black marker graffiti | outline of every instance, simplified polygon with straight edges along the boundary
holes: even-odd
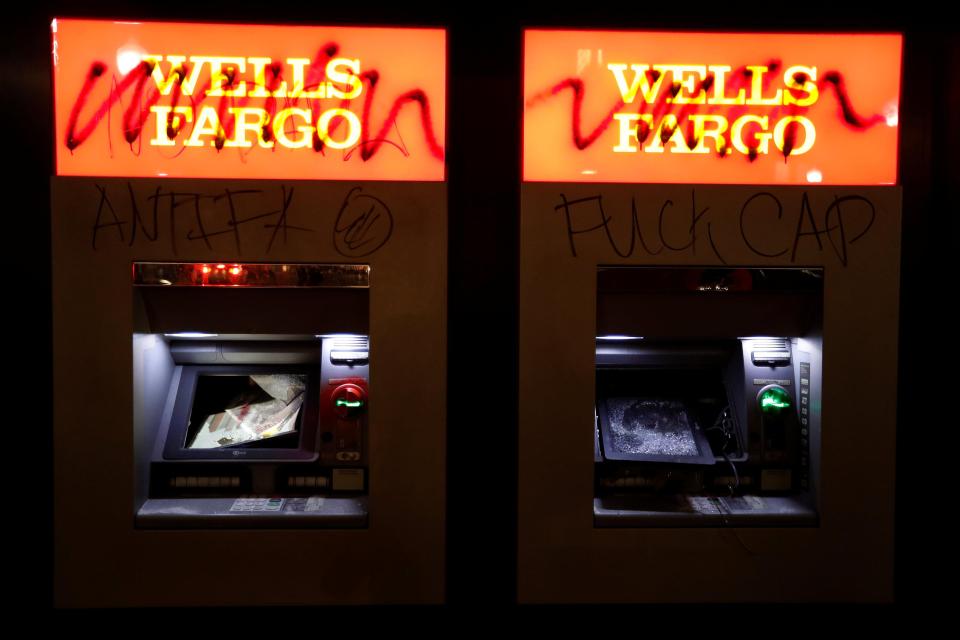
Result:
[[[770,258],[785,255],[789,250],[791,263],[796,263],[798,247],[802,239],[811,236],[816,241],[819,253],[825,249],[821,237],[825,236],[842,266],[846,267],[849,261],[848,248],[859,240],[871,229],[876,217],[876,207],[868,198],[858,195],[835,197],[833,202],[824,212],[822,228],[819,228],[806,191],[802,195],[792,246],[784,248],[778,252],[763,251],[759,247],[760,239],[748,231],[749,225],[745,224],[748,214],[757,210],[756,202],[767,201],[769,206],[768,215],[775,210],[778,222],[783,219],[784,211],[783,205],[773,193],[762,192],[753,195],[744,202],[739,215],[740,233],[745,246],[757,256]],[[848,233],[855,217],[860,217],[862,227],[857,233],[848,238]],[[859,208],[852,205],[859,202]],[[865,212],[867,220],[863,222]]]
[[[783,208],[780,202],[772,193],[766,192],[759,192],[749,197],[742,206],[739,218],[740,232],[742,238],[748,249],[758,256],[773,258],[787,253],[787,249],[775,253],[765,252],[758,248],[755,244],[751,242],[749,235],[746,230],[745,221],[747,218],[747,212],[753,210],[750,205],[755,201],[760,201],[761,198],[771,201],[776,205],[777,209],[776,213],[778,221],[782,220],[783,212]],[[804,194],[804,201],[806,201],[806,194]]]
[[[97,250],[97,241],[100,230],[112,227],[116,227],[121,243],[125,240],[123,232],[123,226],[128,223],[121,220],[117,214],[104,188],[99,185],[94,185],[100,194],[100,197],[93,228],[92,237],[92,246],[93,250]],[[102,220],[108,210],[113,221],[105,223]]]
[[[823,213],[819,227],[807,192],[803,192],[795,225],[789,226],[784,222],[784,232],[771,235],[769,223],[764,225],[765,232],[761,235],[757,230],[756,220],[774,216],[779,223],[785,219],[784,205],[774,193],[764,191],[752,194],[743,202],[737,220],[740,240],[748,251],[760,258],[779,258],[789,254],[789,262],[796,263],[800,242],[810,237],[815,241],[819,252],[825,251],[824,237],[841,264],[847,267],[849,260],[849,248],[867,234],[875,222],[877,211],[872,201],[861,195],[837,196]],[[639,203],[653,205],[660,204],[655,217],[659,247],[651,247],[644,236],[636,196],[631,198],[629,238],[624,249],[614,237],[614,216],[605,212],[602,195],[598,195],[569,200],[562,193],[555,211],[563,213],[570,255],[577,258],[576,237],[587,235],[602,229],[611,250],[621,259],[633,256],[637,248],[637,241],[646,255],[657,255],[665,250],[677,253],[686,252],[696,255],[699,234],[697,229],[705,227],[709,246],[715,257],[723,264],[728,264],[714,237],[713,224],[729,224],[733,216],[714,215],[708,207],[698,208],[696,189],[690,189],[689,223],[681,235],[668,238],[667,228],[678,228],[667,223],[668,217],[682,212],[670,198],[657,203]],[[655,218],[651,207],[649,219]]]
[[[685,244],[675,245],[668,241],[664,222],[668,214],[674,210],[674,202],[669,199],[663,201],[658,214],[657,233],[660,246],[654,250],[648,244],[641,229],[636,197],[631,198],[631,226],[629,240],[626,250],[622,250],[615,241],[611,227],[612,218],[604,210],[601,195],[594,196],[568,201],[564,194],[560,194],[561,204],[555,207],[555,211],[562,211],[565,216],[568,240],[572,256],[577,258],[575,236],[590,233],[602,228],[613,251],[621,258],[628,258],[635,253],[637,239],[647,255],[658,255],[665,249],[676,252],[690,250],[696,256],[697,230],[710,208],[698,210],[695,190],[691,190],[690,223],[687,232],[687,240]],[[586,216],[595,215],[599,220],[595,225],[578,228],[574,226],[573,215],[575,210],[584,212]],[[726,263],[713,239],[709,222],[707,230],[711,248],[720,262]]]
[[[146,198],[138,199],[131,183],[127,183],[124,199],[129,209],[128,219],[122,218],[104,186],[98,185],[99,198],[92,230],[91,248],[96,251],[101,234],[112,228],[116,230],[119,241],[133,247],[141,230],[145,241],[151,243],[161,242],[161,214],[166,213],[169,232],[169,248],[173,255],[178,255],[178,240],[203,243],[207,250],[224,249],[214,246],[214,240],[222,236],[231,237],[234,250],[238,256],[243,254],[243,228],[249,227],[272,230],[264,249],[266,253],[270,252],[279,238],[285,245],[291,231],[314,232],[312,228],[291,224],[289,215],[295,188],[281,184],[276,195],[261,189],[234,190],[227,188],[211,193],[172,191],[159,186]],[[277,205],[263,210],[264,199]],[[177,227],[191,222],[184,233]],[[129,239],[124,233],[125,225],[130,225]],[[144,219],[144,211],[149,211],[149,225]],[[254,234],[258,240],[263,234]]]
[[[394,227],[393,216],[388,206],[380,199],[374,196],[362,193],[362,187],[353,187],[345,197],[334,225],[333,234],[334,246],[337,252],[346,257],[361,257],[370,255],[382,247],[389,241]]]

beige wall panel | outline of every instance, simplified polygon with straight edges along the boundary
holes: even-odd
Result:
[[[520,299],[519,596],[522,602],[879,601],[892,600],[900,192],[898,188],[797,188],[527,183],[522,188]],[[596,273],[598,265],[724,266],[823,267],[824,273],[822,456],[820,475],[820,526],[815,528],[596,529],[593,525],[593,449],[591,428],[595,398]],[[634,227],[642,236],[636,235],[632,254],[628,251]]]
[[[57,178],[52,180],[55,500],[55,595],[58,606],[226,605],[397,602],[441,602],[444,591],[446,280],[446,186],[438,183],[338,183],[253,181],[83,179]],[[369,528],[365,530],[139,530],[134,527],[134,467],[131,261],[325,262],[370,264],[371,402],[369,420]],[[382,216],[363,234],[334,232],[345,200],[347,216],[361,209]],[[133,235],[131,193],[144,223]],[[170,193],[193,194],[177,196],[174,225],[170,224]],[[209,245],[203,240],[195,206],[197,202]],[[231,226],[231,199],[236,220],[264,216]],[[153,223],[153,199],[159,203],[156,232]]]

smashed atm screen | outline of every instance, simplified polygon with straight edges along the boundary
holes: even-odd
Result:
[[[713,464],[714,456],[704,435],[684,402],[674,399],[627,397],[610,397],[601,401],[599,415],[605,455],[608,459],[616,460],[672,462],[698,464]]]
[[[307,375],[290,374],[217,375],[199,375],[184,446],[188,449],[213,449],[253,443],[268,440],[296,434],[307,385]]]

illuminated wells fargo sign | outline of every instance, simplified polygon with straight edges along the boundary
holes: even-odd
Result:
[[[226,178],[346,179],[440,181],[444,179],[445,75],[446,46],[444,30],[117,22],[60,19],[52,22],[57,175],[152,176]]]
[[[526,181],[773,184],[803,184],[812,183],[862,185],[893,184],[897,181],[898,105],[902,37],[898,35],[733,34],[529,30],[525,32],[523,170]]]

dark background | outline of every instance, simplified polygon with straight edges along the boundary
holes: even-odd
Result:
[[[934,611],[955,586],[942,583],[952,551],[944,533],[952,510],[945,486],[957,426],[955,376],[940,378],[937,366],[957,354],[947,328],[956,329],[955,287],[947,281],[955,247],[953,190],[958,187],[960,88],[960,38],[945,26],[947,19],[916,3],[835,7],[825,3],[754,4],[736,10],[713,3],[599,3],[570,8],[543,3],[513,4],[499,1],[460,7],[434,2],[349,4],[221,2],[172,3],[70,2],[27,3],[6,21],[2,62],[2,128],[7,164],[3,218],[5,283],[14,292],[3,313],[14,352],[4,372],[8,417],[3,449],[9,501],[4,520],[11,541],[6,553],[15,604],[48,611],[52,606],[52,451],[50,389],[52,379],[49,220],[49,178],[53,171],[53,122],[49,24],[53,16],[261,23],[350,24],[441,26],[448,28],[447,160],[449,185],[448,536],[447,601],[442,613],[485,629],[500,612],[516,612],[517,404],[511,390],[517,386],[517,285],[520,191],[521,33],[524,26],[757,31],[897,31],[905,34],[900,120],[900,175],[904,193],[896,515],[896,607],[845,607],[842,613],[862,631],[864,622],[880,623],[907,610]],[[581,617],[605,635],[605,620],[638,616],[662,626],[687,615],[676,607],[609,608],[576,607]],[[698,607],[703,623],[753,629],[758,611],[741,607]],[[811,622],[809,607],[764,607],[761,617],[781,628]],[[338,619],[360,621],[365,613],[349,608]],[[850,478],[870,492],[870,478]],[[832,618],[837,606],[813,610]],[[552,616],[561,607],[538,607]],[[326,610],[324,624],[340,615]]]

